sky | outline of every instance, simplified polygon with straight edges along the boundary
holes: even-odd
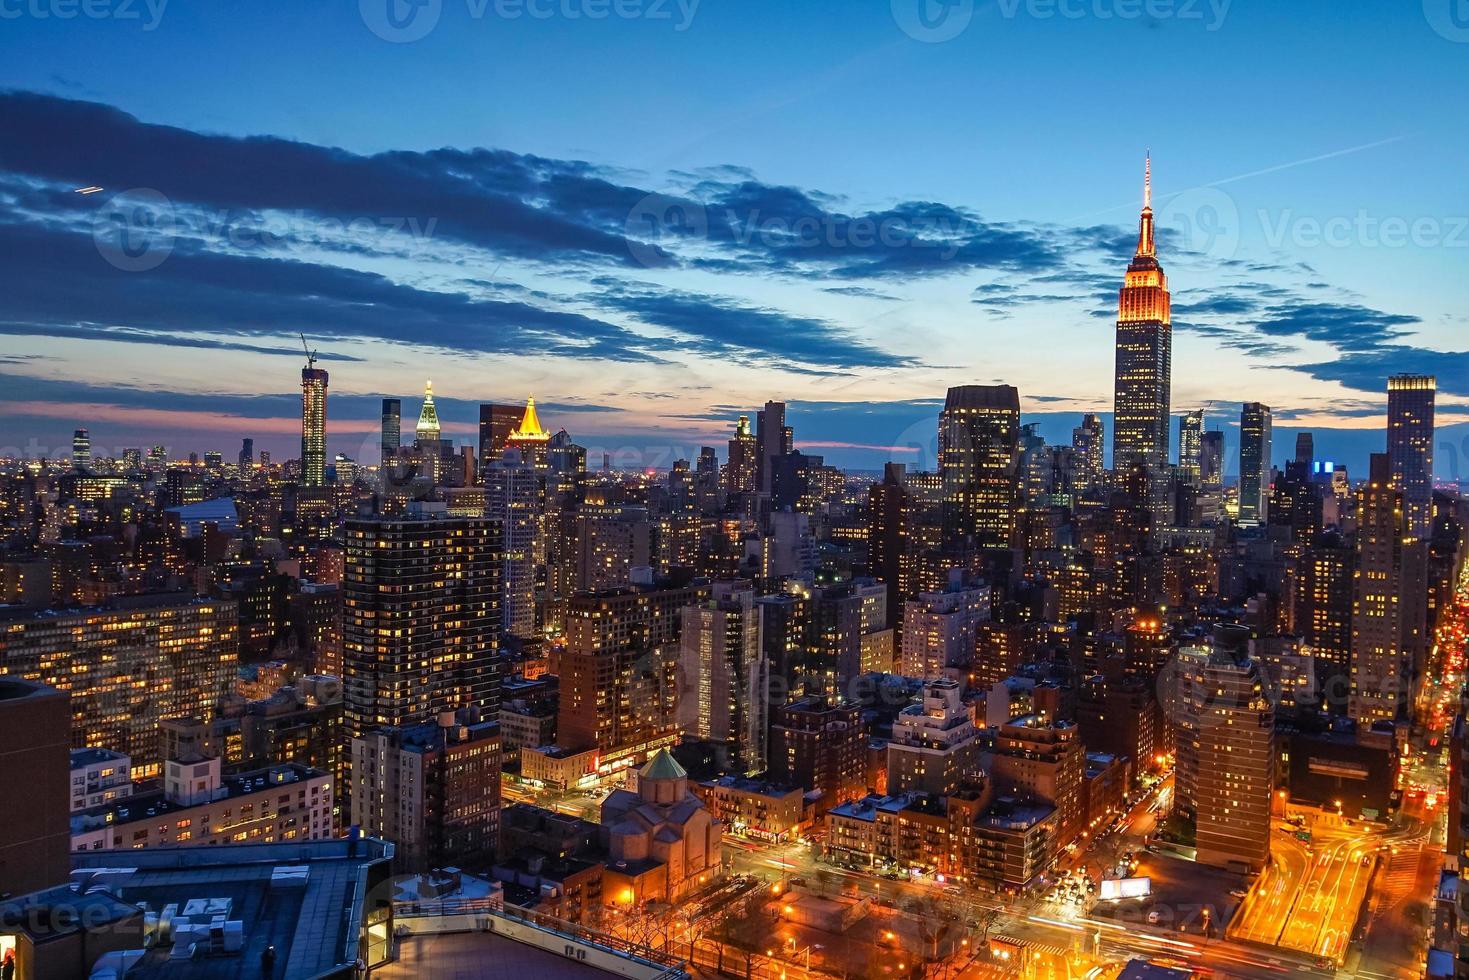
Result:
[[[537,400],[543,422],[625,466],[663,466],[727,439],[735,418],[772,398],[787,401],[798,447],[850,468],[931,464],[937,409],[951,384],[1017,385],[1026,419],[1060,442],[1086,411],[1110,412],[1117,288],[1136,239],[1144,154],[1152,152],[1159,249],[1174,295],[1173,412],[1199,408],[1231,437],[1242,400],[1275,408],[1277,463],[1291,455],[1295,430],[1315,430],[1318,453],[1364,473],[1367,453],[1381,449],[1387,374],[1430,371],[1439,377],[1439,476],[1455,479],[1469,450],[1469,190],[1469,131],[1462,125],[1469,28],[1453,0],[1350,5],[1318,0],[270,0],[230,5],[159,0],[0,0],[0,453],[65,454],[73,427],[88,426],[99,453],[139,444],[234,455],[243,436],[283,459],[299,452],[301,333],[330,373],[328,450],[375,462],[380,398],[401,397],[410,418],[430,377],[447,434],[472,439],[478,402]]]

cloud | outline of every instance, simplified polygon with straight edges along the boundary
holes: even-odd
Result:
[[[1254,322],[1255,329],[1272,337],[1294,337],[1327,343],[1343,351],[1366,351],[1397,340],[1406,335],[1400,328],[1420,323],[1420,318],[1412,315],[1391,314],[1357,305],[1316,302],[1294,302],[1268,307],[1262,317]]]
[[[1296,365],[1292,368],[1320,380],[1337,382],[1352,390],[1377,393],[1385,391],[1388,376],[1400,373],[1436,375],[1439,393],[1457,396],[1469,396],[1469,351],[1443,352],[1408,346],[1389,345],[1367,351],[1344,354],[1333,361]]]
[[[685,291],[659,289],[599,279],[602,290],[589,299],[603,307],[636,317],[639,322],[665,328],[679,335],[677,342],[711,355],[735,355],[791,370],[792,363],[840,368],[909,367],[919,363],[915,358],[890,353],[856,340],[828,321],[748,305],[726,298]]]

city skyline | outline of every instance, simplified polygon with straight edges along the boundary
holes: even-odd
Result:
[[[189,10],[168,9],[152,31],[141,25],[20,17],[11,28],[29,43],[0,72],[0,115],[16,143],[0,157],[0,178],[13,193],[0,226],[16,259],[2,274],[16,300],[4,325],[16,353],[5,362],[7,447],[62,450],[78,424],[103,448],[164,442],[184,450],[231,449],[248,435],[283,459],[296,435],[291,358],[304,331],[334,377],[328,452],[370,458],[382,397],[413,398],[420,375],[438,380],[446,438],[472,438],[477,404],[540,396],[547,414],[593,447],[680,447],[669,460],[727,440],[726,425],[776,396],[803,418],[803,445],[844,465],[876,471],[887,457],[914,463],[912,427],[930,428],[946,388],[969,383],[1015,384],[1025,417],[1059,440],[1084,412],[1111,413],[1109,337],[1122,261],[1132,250],[1141,156],[1153,147],[1158,232],[1175,293],[1173,412],[1232,418],[1243,400],[1272,405],[1285,442],[1299,428],[1317,430],[1322,454],[1362,471],[1386,412],[1382,383],[1394,372],[1439,376],[1439,431],[1461,457],[1469,426],[1457,220],[1451,170],[1464,138],[1428,116],[1458,48],[1416,10],[1339,21],[1316,3],[1284,15],[1297,27],[1330,24],[1343,51],[1394,55],[1343,81],[1360,116],[1332,112],[1305,127],[1262,104],[1247,62],[1220,61],[1200,119],[1165,85],[1146,125],[1112,132],[1089,119],[1100,101],[1121,99],[1132,79],[1099,59],[1108,48],[1142,45],[1160,72],[1189,58],[1273,43],[1257,9],[1234,3],[1222,21],[1042,18],[1025,6],[979,6],[965,30],[940,44],[912,38],[888,9],[825,20],[840,36],[813,50],[812,76],[762,78],[756,95],[694,69],[702,52],[749,36],[719,4],[703,3],[689,23],[474,17],[447,4],[434,31],[410,44],[381,39],[358,12],[239,14],[227,39]],[[355,71],[312,83],[339,112],[286,111],[253,93],[226,91],[177,58],[158,87],[104,85],[105,73],[134,63],[138,39],[167,50],[222,54],[296,18],[352,52],[386,56],[413,71],[407,92],[438,93],[452,76],[468,105],[545,45],[605,60],[656,45],[727,121],[694,126],[691,107],[638,88],[688,139],[655,135],[641,111],[625,121],[636,139],[607,139],[594,111],[564,108],[576,73],[483,112],[364,113],[372,99],[393,106],[403,98]],[[1076,65],[1046,75],[1027,104],[1047,136],[989,99],[964,120],[949,90],[999,81],[1029,54],[1058,43],[1074,50]],[[913,124],[944,135],[933,154],[868,144],[856,155],[812,148],[849,145],[841,122],[863,98],[882,123],[906,95]],[[876,98],[860,69],[878,56],[903,64],[892,93]],[[96,58],[63,78],[41,68],[63,38]],[[1324,42],[1293,51],[1295,73],[1330,75]],[[48,270],[68,263],[87,288],[66,291]],[[164,221],[166,236],[125,225],[135,213]],[[464,60],[491,51],[506,64],[472,68]],[[109,252],[127,230],[141,255]],[[1096,92],[1080,97],[1073,85],[1090,68]],[[793,31],[820,11],[785,12]],[[1439,453],[1440,476],[1454,476],[1455,455]],[[1037,329],[1056,338],[1035,358]],[[775,55],[749,51],[757,71]],[[288,64],[267,92],[299,71]],[[1386,65],[1412,63],[1411,79]]]

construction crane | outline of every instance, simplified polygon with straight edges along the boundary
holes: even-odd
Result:
[[[317,352],[310,349],[303,332],[299,334],[303,345],[303,350],[306,354],[308,360],[307,369],[314,369],[314,365],[317,359]]]

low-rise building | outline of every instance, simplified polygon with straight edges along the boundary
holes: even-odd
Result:
[[[548,788],[563,790],[591,785],[597,778],[599,753],[595,748],[571,749],[553,745],[544,745],[537,747],[523,746],[520,753],[521,779],[538,783]]]
[[[332,775],[294,763],[222,776],[219,759],[166,760],[164,783],[72,814],[71,850],[82,852],[205,844],[264,843],[323,840],[332,836]]]
[[[941,799],[924,795],[871,796],[836,807],[826,813],[828,851],[835,858],[852,864],[886,866],[905,872],[930,873],[996,891],[1019,891],[1029,887],[1056,858],[1056,808],[1044,803],[1027,803],[1007,797],[994,800],[989,785],[972,785]]]
[[[693,787],[695,793],[715,817],[733,832],[771,841],[784,841],[800,830],[807,820],[803,791],[799,788],[785,787],[760,780],[733,776],[725,776],[718,779],[701,782]]]
[[[74,812],[107,804],[132,794],[131,765],[129,757],[121,753],[101,748],[71,749],[70,756],[71,784],[71,811]]]

